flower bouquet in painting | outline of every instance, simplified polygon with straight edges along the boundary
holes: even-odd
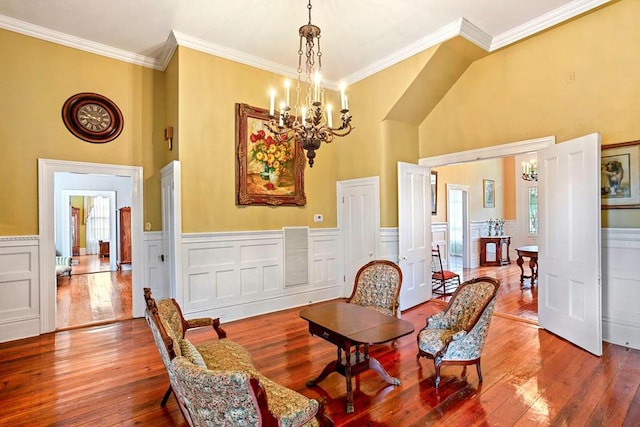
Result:
[[[261,178],[266,181],[265,188],[269,190],[273,190],[280,185],[282,177],[286,180],[292,176],[291,172],[293,156],[291,144],[284,135],[279,136],[275,135],[267,135],[264,130],[259,130],[250,134],[250,140],[252,144],[250,150],[250,157],[254,163],[253,169],[256,170],[256,167]]]

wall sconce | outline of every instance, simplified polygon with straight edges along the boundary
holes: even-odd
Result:
[[[164,140],[167,141],[168,141],[168,149],[171,150],[172,150],[173,131],[173,127],[171,126],[169,126],[165,128],[164,133]]]

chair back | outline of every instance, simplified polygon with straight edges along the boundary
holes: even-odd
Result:
[[[434,273],[442,273],[443,269],[441,257],[439,247],[439,245],[436,245],[436,248],[432,248],[431,269],[433,274]]]
[[[459,331],[463,330],[468,331],[472,330],[484,314],[487,319],[484,325],[488,331],[489,320],[495,304],[495,300],[499,286],[499,280],[488,277],[480,277],[462,283],[456,290],[444,311],[444,319],[450,324],[452,329]],[[483,334],[482,330],[480,335],[486,335],[486,330]]]
[[[396,264],[390,261],[384,260],[374,260],[361,267],[357,273],[355,280],[353,292],[346,302],[355,304],[369,308],[396,317],[399,305],[399,295],[402,283],[402,273],[400,267]]]

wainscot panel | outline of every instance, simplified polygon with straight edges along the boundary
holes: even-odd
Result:
[[[219,317],[225,321],[229,321],[316,302],[340,297],[340,232],[335,229],[314,229],[309,232],[309,253],[307,261],[311,267],[310,283],[284,287],[284,231],[244,232],[196,234],[186,234],[182,235],[183,283],[184,294],[176,296],[186,315]]]
[[[15,236],[13,237],[0,237],[0,342],[10,341],[40,334],[39,264],[38,236]],[[51,263],[55,263],[52,258]]]
[[[602,299],[603,339],[608,342],[637,349],[640,349],[640,298],[640,234],[640,229],[610,229],[602,229]]]

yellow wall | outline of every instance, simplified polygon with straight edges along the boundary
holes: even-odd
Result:
[[[270,88],[278,89],[283,86],[284,77],[187,48],[179,47],[179,154],[182,165],[182,215],[184,232],[196,232],[279,229],[285,226],[336,227],[336,184],[335,145],[345,143],[341,141],[319,148],[314,168],[305,170],[305,185],[307,205],[303,207],[291,206],[282,207],[260,206],[235,206],[235,188],[236,158],[235,103],[243,103],[262,108],[268,107]],[[324,215],[324,223],[313,223],[313,216],[316,212]]]
[[[42,158],[75,161],[144,166],[145,181],[155,173],[152,152],[154,109],[154,80],[160,78],[161,73],[142,67],[65,47],[0,29],[0,44],[2,48],[3,64],[0,68],[0,152],[0,180],[3,184],[0,193],[0,235],[23,235],[38,234],[38,216],[37,159]],[[61,108],[67,98],[79,92],[95,92],[105,95],[116,103],[124,114],[124,130],[116,140],[105,144],[91,144],[74,137],[65,127],[61,118]]]
[[[602,134],[602,144],[607,144],[640,139],[640,104],[637,99],[640,92],[638,41],[640,34],[637,18],[640,14],[640,0],[623,0],[602,8],[588,15],[496,52],[473,63],[421,125],[419,131],[421,158],[551,135],[560,142],[597,131]],[[640,215],[634,210],[603,211],[602,227],[640,227]],[[576,80],[569,81],[572,72]]]
[[[432,216],[432,222],[447,222],[447,184],[454,184],[468,186],[469,208],[469,220],[474,221],[482,221],[499,218],[510,220],[515,220],[515,187],[513,171],[513,158],[507,159],[494,159],[435,168],[431,170],[438,172],[438,178],[437,215]],[[495,180],[495,208],[485,208],[483,204],[483,183],[484,179]]]
[[[0,158],[0,235],[38,234],[37,158],[144,166],[144,221],[161,230],[159,171],[170,160],[182,161],[183,232],[279,229],[284,226],[336,227],[336,181],[371,176],[381,177],[381,226],[397,226],[397,161],[416,162],[420,158],[550,135],[561,141],[596,131],[601,132],[604,144],[640,139],[640,105],[635,94],[640,93],[640,57],[638,53],[640,1],[623,0],[479,59],[483,54],[459,37],[427,50],[354,84],[348,91],[355,129],[352,134],[320,149],[314,168],[305,170],[306,207],[235,206],[235,102],[267,107],[269,87],[281,88],[282,76],[182,47],[178,48],[164,73],[2,30],[0,40],[4,61],[0,71],[0,146],[3,154]],[[124,132],[114,141],[106,144],[88,144],[69,134],[60,117],[62,104],[70,95],[86,91],[101,93],[117,103],[125,116]],[[495,179],[505,183],[495,212],[483,212],[482,217],[515,216],[509,202],[514,191],[503,177],[511,174],[514,167],[505,161]],[[603,227],[640,227],[637,210],[603,211]],[[165,126],[174,126],[174,149],[170,152],[162,136]],[[324,214],[325,222],[317,225],[312,219],[314,213]],[[327,90],[327,96],[335,100],[337,95]]]
[[[79,248],[86,248],[86,224],[84,220],[84,196],[70,196],[70,200],[71,206],[79,209],[79,225],[78,229],[79,233]]]

